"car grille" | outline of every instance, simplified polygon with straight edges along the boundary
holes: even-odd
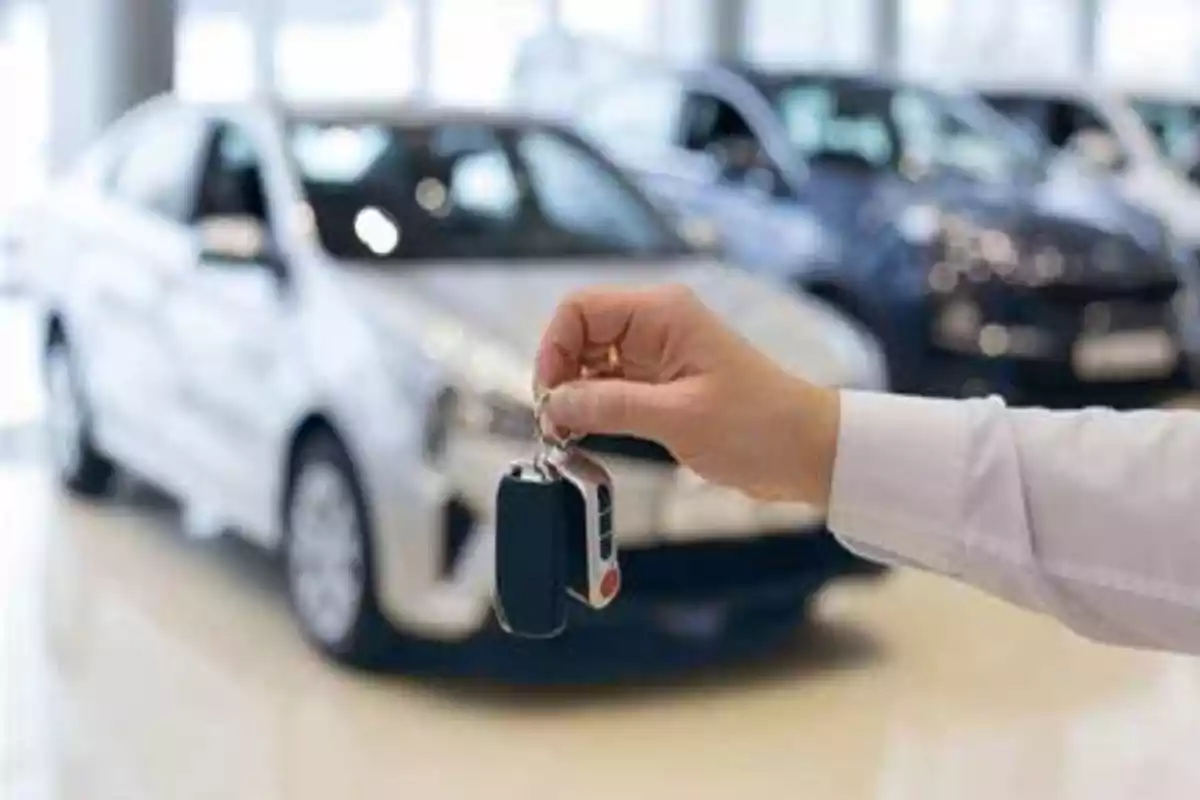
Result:
[[[1101,234],[1089,226],[1058,221],[1052,227],[1035,221],[1025,224],[1019,236],[1022,263],[1028,266],[1044,249],[1051,248],[1062,254],[1065,272],[1061,279],[1050,281],[1038,289],[1051,298],[1074,302],[1121,298],[1146,302],[1161,302],[1169,300],[1178,287],[1179,281],[1169,263],[1158,255],[1146,249],[1130,236],[1109,233]]]
[[[1063,342],[1069,342],[1084,329],[1093,328],[1098,332],[1172,326],[1170,300],[1174,295],[1174,289],[1161,291],[1154,285],[1114,293],[1092,287],[1057,285],[1037,288],[1024,288],[995,286],[973,293],[973,299],[980,305],[983,317],[990,322],[1012,325],[1029,325],[1057,335]]]

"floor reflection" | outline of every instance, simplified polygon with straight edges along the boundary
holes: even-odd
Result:
[[[311,653],[294,633],[273,562],[254,549],[231,542],[195,542],[180,535],[174,508],[152,494],[135,490],[115,505],[91,506],[58,498],[39,469],[0,471],[0,504],[8,531],[0,540],[5,632],[0,647],[6,738],[0,741],[0,797],[64,800],[295,800],[416,794],[444,798],[591,798],[619,791],[625,797],[728,797],[756,791],[825,798],[1192,797],[1200,777],[1191,754],[1200,729],[1200,675],[1191,659],[1104,649],[1079,640],[1048,622],[1002,606],[965,589],[906,573],[881,585],[831,592],[821,610],[821,623],[771,656],[682,678],[584,689],[521,690],[474,682],[364,676],[338,671]]]

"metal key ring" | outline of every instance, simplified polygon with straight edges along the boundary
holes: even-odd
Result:
[[[571,433],[565,436],[558,436],[553,433],[553,426],[542,425],[546,405],[550,395],[550,391],[543,391],[535,402],[534,413],[537,438],[543,447],[564,450],[580,441],[583,437],[579,434]]]

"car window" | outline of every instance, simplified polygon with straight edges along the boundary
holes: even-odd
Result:
[[[736,139],[753,139],[755,135],[749,123],[739,110],[723,98],[704,91],[689,91],[686,95],[682,136],[684,148],[695,151],[704,151]]]
[[[528,173],[541,211],[558,230],[569,231],[583,241],[594,241],[600,246],[632,251],[652,250],[661,236],[661,222],[644,208],[621,182],[614,171],[604,165],[592,154],[565,139],[542,132],[523,134],[519,140],[518,151]]]
[[[267,195],[263,178],[262,160],[253,139],[241,126],[225,122],[218,129],[203,177],[196,215],[200,219],[228,216],[250,216],[266,224],[269,220]]]
[[[986,131],[980,130],[957,117],[947,115],[940,133],[934,161],[937,166],[971,178],[981,183],[1000,185],[1008,184],[1017,176],[1021,160],[1010,144]]]
[[[458,209],[498,223],[511,223],[520,212],[521,190],[507,154],[497,141],[495,146],[464,156],[456,161],[450,170],[449,179],[450,192],[449,197],[450,204]],[[421,197],[421,187],[418,185],[418,202]]]
[[[1049,138],[1056,147],[1064,147],[1079,133],[1089,130],[1108,131],[1108,126],[1084,104],[1067,101],[1054,101],[1049,104],[1050,112]]]
[[[1189,103],[1145,100],[1133,102],[1133,107],[1153,136],[1160,153],[1177,164],[1186,167],[1192,167],[1200,156],[1200,107]]]
[[[124,141],[124,150],[113,164],[110,187],[111,196],[162,217],[182,222],[187,221],[194,211],[195,181],[208,130],[202,118],[183,109],[173,108],[152,114],[141,121]]]
[[[597,256],[684,255],[688,250],[659,213],[615,167],[579,139],[553,126],[460,122],[422,126],[399,126],[386,123],[298,122],[288,134],[289,151],[315,219],[321,245],[335,257],[361,261],[513,259],[535,259]]]
[[[891,115],[891,94],[882,90],[864,89],[847,92],[833,86],[814,82],[799,82],[781,92],[777,106],[792,145],[809,162],[835,161],[839,163],[856,162],[874,169],[898,168],[902,151]]]
[[[768,153],[762,140],[739,109],[724,98],[702,91],[691,91],[686,96],[680,132],[684,149],[706,153],[714,159],[723,183],[751,190],[756,193],[769,194],[786,193],[789,188],[781,170]]]
[[[1084,104],[1069,100],[998,94],[985,96],[985,100],[994,108],[1016,123],[1029,130],[1036,131],[1055,148],[1063,148],[1079,133],[1085,130],[1098,130],[1109,131],[1109,126]]]
[[[914,179],[935,173],[963,175],[972,180],[987,183],[1008,183],[1028,158],[1028,141],[1020,148],[1014,137],[1021,136],[997,118],[965,113],[960,99],[927,91],[819,78],[799,78],[784,83],[776,92],[775,104],[792,144],[810,166],[885,172],[898,171]]]

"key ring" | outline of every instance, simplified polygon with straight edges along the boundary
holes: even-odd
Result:
[[[543,391],[535,400],[534,414],[537,439],[543,448],[550,450],[565,450],[584,438],[580,435],[570,433],[565,436],[557,436],[553,431],[553,426],[543,426],[543,419],[546,405],[550,395],[550,391]]]
[[[564,451],[581,441],[584,437],[575,433],[568,433],[564,438],[553,434],[553,426],[542,425],[545,407],[550,395],[548,390],[537,391],[539,387],[535,387],[535,396],[534,415],[537,439],[543,448],[549,451]],[[620,352],[615,344],[609,346],[606,355],[606,364],[603,368],[595,369],[582,368],[580,377],[584,379],[607,376],[616,374],[620,368]]]

